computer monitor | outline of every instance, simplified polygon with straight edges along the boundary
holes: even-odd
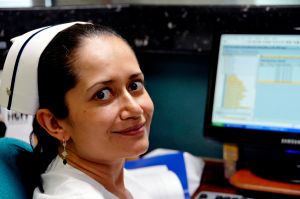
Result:
[[[259,175],[286,180],[293,182],[299,183],[300,177],[300,55],[300,35],[292,34],[271,34],[249,33],[221,33],[215,34],[212,50],[212,61],[210,66],[211,72],[208,92],[204,129],[204,135],[222,142],[236,143],[241,147],[243,164],[247,166]]]

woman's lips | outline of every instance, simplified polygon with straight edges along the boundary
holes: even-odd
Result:
[[[124,129],[123,130],[114,132],[115,133],[121,134],[123,135],[127,135],[131,136],[136,135],[143,133],[144,133],[145,130],[144,125],[145,127],[145,123],[140,124],[136,125],[135,125],[131,127]]]

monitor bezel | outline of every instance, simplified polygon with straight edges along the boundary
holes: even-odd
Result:
[[[270,29],[267,31],[260,31],[238,30],[218,30],[214,32],[213,36],[212,45],[209,68],[208,89],[208,93],[206,103],[204,121],[204,136],[208,138],[222,142],[234,143],[238,143],[242,144],[246,143],[262,145],[266,145],[278,147],[296,149],[300,149],[300,133],[294,133],[269,130],[244,129],[226,127],[226,128],[218,126],[213,126],[211,121],[213,108],[216,76],[218,64],[220,39],[222,34],[236,34],[243,35],[241,34],[255,35],[300,35],[300,31],[295,30],[283,31],[275,31]]]

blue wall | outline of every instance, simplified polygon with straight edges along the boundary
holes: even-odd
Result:
[[[221,145],[215,142],[203,138],[203,127],[206,98],[207,93],[208,69],[208,61],[207,56],[196,54],[165,54],[150,53],[145,55],[139,56],[141,66],[145,74],[146,82],[146,87],[153,100],[155,106],[155,110],[150,137],[150,149],[162,147],[187,151],[193,154],[209,157],[213,157],[222,158],[222,149]]]

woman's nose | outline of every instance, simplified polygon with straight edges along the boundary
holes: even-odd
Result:
[[[121,109],[120,116],[122,120],[129,119],[135,119],[139,118],[143,114],[143,110],[141,106],[138,102],[138,98],[133,96],[128,92],[126,92],[121,98],[120,102],[121,104]]]

